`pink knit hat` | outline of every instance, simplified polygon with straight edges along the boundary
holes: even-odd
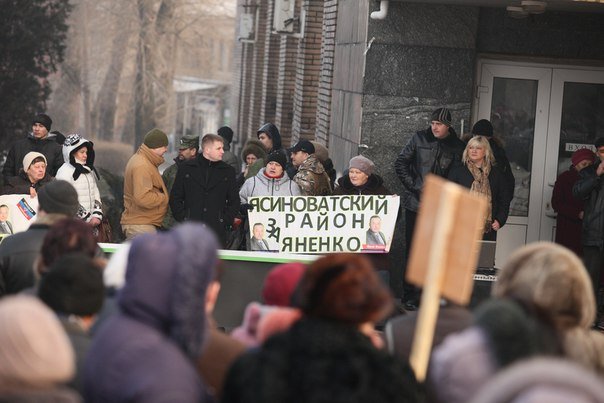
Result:
[[[262,296],[265,304],[285,307],[290,306],[291,298],[306,268],[305,264],[299,263],[284,263],[276,266],[270,271],[265,280],[262,292]]]
[[[571,157],[572,164],[575,166],[581,162],[582,161],[586,160],[593,161],[595,156],[593,152],[585,147],[574,152]]]

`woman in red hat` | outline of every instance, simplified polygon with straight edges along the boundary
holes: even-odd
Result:
[[[555,242],[568,248],[573,251],[579,256],[583,256],[583,249],[581,240],[582,224],[583,215],[584,211],[583,200],[573,197],[572,190],[574,185],[579,178],[579,172],[583,169],[593,164],[595,156],[591,150],[584,148],[576,151],[572,154],[571,159],[572,164],[569,169],[558,176],[553,191],[551,203],[554,210],[557,214],[556,223],[556,231]]]

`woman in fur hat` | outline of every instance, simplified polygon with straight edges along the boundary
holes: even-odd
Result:
[[[93,166],[95,154],[92,142],[83,138],[78,134],[71,134],[65,140],[63,144],[63,151],[64,163],[58,171],[56,178],[64,180],[73,185],[77,192],[80,205],[77,216],[88,223],[94,228],[98,227],[103,217],[100,193],[97,184],[98,174]]]
[[[333,195],[388,195],[392,194],[384,185],[383,179],[378,175],[374,173],[375,166],[372,160],[360,155],[352,158],[349,163],[348,174],[343,176],[337,180],[337,186],[334,191]]]
[[[241,159],[245,162],[245,166],[241,173],[238,174],[237,181],[239,188],[244,184],[245,180],[255,176],[262,167],[264,167],[264,160],[267,154],[261,142],[255,139],[249,139],[242,150],[241,155]]]

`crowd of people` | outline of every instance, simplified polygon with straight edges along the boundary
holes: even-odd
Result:
[[[93,143],[77,134],[50,133],[52,120],[44,114],[35,116],[31,135],[11,148],[4,170],[4,194],[28,195],[38,200],[37,218],[27,230],[15,233],[7,224],[0,227],[8,235],[0,244],[0,401],[121,402],[175,401],[190,402],[501,402],[604,402],[604,335],[592,327],[598,321],[600,268],[604,235],[604,206],[599,177],[604,173],[604,163],[595,163],[595,155],[587,149],[573,153],[571,169],[561,175],[554,190],[554,207],[578,234],[571,249],[546,241],[519,248],[499,272],[491,297],[473,312],[443,299],[437,320],[427,379],[419,383],[409,363],[420,291],[405,283],[403,311],[376,270],[387,264],[374,256],[350,253],[330,253],[309,264],[291,263],[274,266],[264,280],[261,300],[250,302],[237,329],[222,329],[212,315],[220,293],[222,265],[217,252],[228,245],[235,231],[254,234],[235,247],[268,251],[260,226],[246,219],[252,196],[390,195],[373,161],[361,155],[352,158],[344,175],[337,179],[326,147],[304,139],[285,150],[277,126],[267,123],[244,146],[239,159],[229,150],[234,131],[227,127],[201,137],[187,135],[180,139],[175,164],[159,174],[169,142],[166,134],[157,128],[149,131],[124,172],[124,210],[120,222],[127,241],[109,260],[98,245],[104,217],[98,186]],[[515,184],[508,160],[488,121],[477,121],[465,142],[453,131],[450,111],[441,107],[432,113],[430,127],[412,136],[395,161],[395,170],[404,187],[403,202],[408,251],[411,243],[424,179],[429,173],[442,176],[487,199],[489,208],[484,218],[483,240],[496,240],[498,230],[506,224]],[[371,216],[366,243],[385,244],[379,216]],[[604,160],[604,140],[594,145]],[[5,213],[0,205],[0,224]]]

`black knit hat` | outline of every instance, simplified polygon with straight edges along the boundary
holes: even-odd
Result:
[[[66,181],[62,180],[54,180],[49,183],[41,187],[38,194],[39,207],[47,213],[52,214],[63,214],[69,217],[74,217],[79,209],[78,195],[74,187]]]
[[[72,314],[80,316],[94,315],[100,311],[104,301],[104,286],[101,268],[94,264],[93,259],[82,253],[71,253],[59,257],[41,279],[38,295],[42,301],[48,305],[54,311],[65,314]]]
[[[217,132],[217,134],[224,138],[226,142],[230,144],[232,142],[233,136],[233,131],[230,127],[226,126],[222,126],[224,127],[219,128]]]
[[[452,122],[450,110],[446,108],[439,108],[432,113],[431,118],[432,121],[437,121],[442,123],[448,126],[451,126],[451,120]]]
[[[52,120],[48,115],[41,113],[35,116],[32,122],[32,125],[37,123],[41,124],[49,131],[51,130],[52,122]]]
[[[285,154],[280,151],[276,151],[269,154],[266,159],[266,162],[265,167],[269,162],[273,161],[276,162],[281,165],[281,166],[284,170],[286,168],[287,160]]]
[[[482,120],[477,121],[472,128],[471,134],[475,135],[479,135],[488,137],[492,137],[493,135],[493,127],[490,121],[485,119],[480,119]]]

